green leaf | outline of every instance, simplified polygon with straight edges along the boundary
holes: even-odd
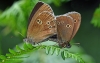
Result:
[[[68,57],[71,58],[75,58],[71,56],[73,56],[74,55],[69,53],[68,52]]]
[[[66,50],[64,56],[65,54],[65,58],[74,58],[75,60],[75,55],[74,57],[75,54],[70,53],[67,51]]]
[[[71,58],[72,57],[72,53],[71,55],[70,53],[65,51],[65,57],[67,58]]]
[[[34,47],[35,46],[31,46],[33,45],[29,43],[27,44],[28,48],[33,49]]]
[[[9,52],[12,54],[16,55],[18,53],[14,51],[15,50],[9,49]]]
[[[46,49],[46,54],[49,54],[50,50],[50,46],[47,46]]]
[[[3,55],[0,55],[0,59],[5,60],[7,58]]]
[[[96,27],[99,27],[100,29],[100,6],[99,9],[98,7],[94,13],[91,23],[92,24]]]
[[[13,55],[10,53],[6,53],[6,57],[7,56],[9,57]]]
[[[68,52],[64,51],[64,54],[65,58],[70,58],[68,56]]]
[[[72,58],[76,59],[78,57],[76,56],[73,54],[72,53]]]
[[[28,47],[26,43],[24,43],[24,46],[23,46],[25,50],[28,50]]]
[[[58,56],[60,52],[60,48],[56,48],[56,55]]]
[[[24,50],[22,49],[17,45],[16,44],[16,49],[20,52]]]
[[[65,59],[65,54],[64,56],[65,52],[63,51],[62,50],[61,55],[63,59],[64,61]]]
[[[48,4],[52,3],[53,0],[41,0],[44,2],[48,3]]]
[[[60,6],[61,4],[61,0],[53,0],[53,2],[56,6]]]
[[[55,51],[56,48],[52,46],[51,45],[51,49],[50,52],[51,50],[51,55],[53,55]]]

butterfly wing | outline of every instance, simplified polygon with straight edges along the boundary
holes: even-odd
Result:
[[[43,11],[47,11],[51,13],[53,13],[53,11],[49,5],[42,2],[38,2],[35,6],[30,15],[29,19],[29,23],[30,23],[34,15],[35,16],[37,17],[38,15],[36,14],[43,12]]]
[[[57,38],[58,38],[58,43],[61,44],[60,46],[62,47],[65,47],[68,43],[70,40],[73,31],[73,27],[74,27],[73,19],[70,16],[63,15],[56,17],[56,22],[57,22]],[[63,43],[64,45],[62,45]],[[66,43],[66,44],[65,44]]]
[[[54,14],[50,6],[44,3],[40,2],[38,2],[32,12],[29,19],[30,22],[28,27],[27,36],[27,41],[32,43],[33,42],[37,43],[49,37],[50,36],[54,35],[56,31],[55,26],[56,28],[55,23],[55,19]]]
[[[72,17],[74,22],[74,26],[72,36],[70,39],[70,40],[74,37],[78,30],[80,26],[81,21],[81,17],[80,13],[76,12],[71,12],[67,13],[67,15]]]

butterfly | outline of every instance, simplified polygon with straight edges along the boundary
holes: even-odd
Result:
[[[29,18],[29,23],[27,33],[27,37],[23,40],[26,42],[28,42],[34,44],[41,42],[51,36],[55,35],[56,33],[56,18],[54,14],[52,9],[51,8],[48,4],[42,2],[38,2],[35,6],[31,13],[30,17]]]
[[[74,37],[78,30],[80,26],[81,21],[81,17],[80,13],[73,11],[74,12],[69,12],[63,15],[56,16],[57,30],[57,42],[58,42],[60,47],[66,47],[70,48],[71,47],[70,43],[69,43],[72,38]]]

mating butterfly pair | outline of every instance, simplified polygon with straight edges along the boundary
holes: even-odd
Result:
[[[32,43],[38,43],[56,34],[57,34],[57,41],[60,47],[70,47],[70,43],[69,45],[70,40],[74,37],[79,28],[81,21],[81,15],[77,12],[70,12],[63,15],[55,16],[54,15],[54,14],[50,6],[49,5],[42,2],[38,2],[32,11],[31,16],[30,14],[28,29],[27,33],[27,37],[28,38],[24,39],[24,41]]]

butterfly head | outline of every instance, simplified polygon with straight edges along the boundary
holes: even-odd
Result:
[[[59,46],[62,48],[71,48],[71,46],[69,42],[66,43],[66,42],[62,43],[59,43]]]
[[[35,44],[32,38],[26,38],[22,40],[25,42],[26,42],[30,43]]]

